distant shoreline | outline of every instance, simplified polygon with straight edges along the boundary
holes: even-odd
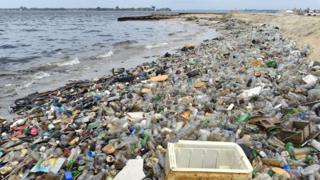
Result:
[[[0,8],[0,10],[8,10],[25,11],[67,11],[78,10],[95,11],[173,11],[169,8],[160,8],[158,9],[146,7],[138,8],[103,8],[99,7],[95,8],[30,8],[23,7],[19,8]]]
[[[95,8],[30,8],[22,7],[20,8],[0,8],[0,11],[3,10],[26,11],[136,11],[155,12],[159,11],[170,12],[174,12],[191,14],[193,13],[197,14],[208,13],[222,13],[220,12],[227,13],[243,12],[252,13],[276,13],[282,10],[262,9],[251,9],[231,10],[175,10],[168,8],[158,8],[160,9],[145,7],[147,8],[103,8],[99,7]]]

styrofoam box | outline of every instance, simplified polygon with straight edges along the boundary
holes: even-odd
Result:
[[[177,143],[168,143],[168,147],[166,157],[166,179],[171,180],[207,179],[240,180],[244,180],[251,179],[253,169],[249,161],[240,146],[235,143],[227,142],[219,142],[197,141],[180,141]]]

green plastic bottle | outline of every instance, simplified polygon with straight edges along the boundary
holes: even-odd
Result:
[[[286,147],[286,149],[289,153],[291,158],[294,159],[295,159],[294,154],[294,147],[293,143],[289,142],[288,142],[285,147]]]
[[[245,114],[240,115],[237,120],[239,122],[244,122],[249,120],[250,118],[250,114],[249,113],[245,113]]]
[[[267,67],[272,68],[276,68],[277,66],[277,65],[276,61],[272,60],[270,60],[265,63]]]
[[[141,141],[141,146],[144,147],[145,147],[150,137],[150,135],[146,132],[144,132],[143,139]]]
[[[314,164],[314,160],[315,161],[312,155],[308,154],[305,159],[306,163],[310,165]]]

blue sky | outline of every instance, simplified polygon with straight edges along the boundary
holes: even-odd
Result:
[[[278,9],[301,8],[313,7],[314,8],[320,8],[320,0],[0,0],[0,8],[11,8],[23,6],[30,7],[59,7],[74,8],[95,7],[99,6],[104,7],[113,7],[117,6],[124,7],[144,7],[154,5],[157,7],[169,7],[173,9],[203,9],[207,10],[214,9],[218,10],[219,9]]]

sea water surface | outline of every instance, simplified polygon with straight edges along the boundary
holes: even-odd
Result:
[[[65,84],[69,81],[74,80],[94,79],[109,74],[112,68],[121,67],[130,68],[147,61],[152,61],[157,57],[168,51],[173,51],[178,48],[187,43],[191,43],[196,44],[207,38],[211,38],[215,36],[215,31],[206,27],[202,27],[190,22],[174,20],[148,21],[134,21],[118,22],[117,18],[121,16],[128,16],[147,15],[151,12],[87,11],[82,10],[50,11],[34,11],[0,10],[0,115],[6,116],[10,110],[8,107],[13,103],[14,99],[20,98],[36,91],[41,92],[55,89]]]

